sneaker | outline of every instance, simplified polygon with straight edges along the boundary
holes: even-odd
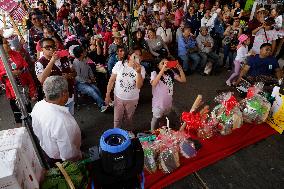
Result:
[[[100,111],[102,113],[106,111],[108,107],[109,106],[101,106]]]
[[[229,86],[231,86],[231,82],[230,81],[226,81],[226,84]]]

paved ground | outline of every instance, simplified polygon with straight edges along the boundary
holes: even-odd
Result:
[[[284,140],[283,135],[275,135],[264,140],[256,144],[242,150],[227,158],[197,172],[201,180],[194,175],[190,175],[183,179],[167,187],[169,189],[196,189],[201,188],[224,189],[234,188],[237,189],[262,189],[283,188],[284,180]],[[174,98],[174,112],[170,115],[171,125],[173,128],[178,127],[179,115],[184,111],[189,110],[197,94],[202,94],[205,100],[210,104],[212,103],[212,98],[216,95],[216,91],[227,88],[224,84],[225,79],[229,74],[225,71],[218,76],[201,77],[197,74],[187,77],[188,80],[186,84],[176,84]],[[75,116],[85,136],[82,147],[85,151],[89,147],[98,143],[98,140],[103,131],[112,128],[113,117],[112,112],[100,113],[95,105],[89,102],[85,105],[81,106]],[[148,81],[146,81],[142,90],[138,108],[135,117],[135,128],[124,128],[127,129],[145,130],[150,128],[151,112],[151,88]],[[8,104],[3,95],[0,96],[0,130],[13,127],[13,118]]]

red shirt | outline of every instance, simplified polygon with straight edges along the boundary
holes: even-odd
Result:
[[[108,43],[107,44],[107,50],[108,48],[112,43],[113,41],[112,36],[112,32],[106,31],[108,32],[105,32],[104,38],[104,42]]]
[[[11,61],[16,64],[16,70],[24,70],[18,77],[20,82],[22,86],[27,86],[29,89],[29,93],[30,97],[35,97],[37,94],[36,90],[36,86],[33,80],[32,76],[28,70],[28,65],[26,61],[24,60],[19,52],[11,50],[8,54],[10,58]],[[0,80],[5,84],[6,90],[6,95],[8,99],[15,99],[16,97],[11,84],[7,76],[6,75],[6,71],[3,64],[2,60],[0,58]]]

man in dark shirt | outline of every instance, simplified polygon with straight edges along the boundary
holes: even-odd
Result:
[[[259,76],[271,76],[275,75],[278,80],[280,80],[283,76],[282,70],[280,68],[276,58],[272,56],[271,57],[272,51],[272,45],[269,43],[265,43],[261,45],[260,50],[260,54],[258,54],[254,56],[249,57],[247,64],[243,67],[238,80],[237,85],[244,76],[253,77],[253,78]]]

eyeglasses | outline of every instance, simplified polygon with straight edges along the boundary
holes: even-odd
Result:
[[[45,48],[43,49],[50,50],[55,50],[56,48],[56,46],[52,45],[48,45],[42,48]]]
[[[31,19],[33,20],[39,20],[39,18],[38,17],[34,17],[34,18]]]

